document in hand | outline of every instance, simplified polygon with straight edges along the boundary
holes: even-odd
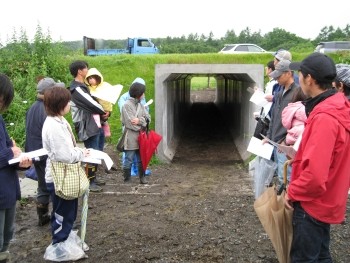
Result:
[[[28,152],[22,152],[19,157],[15,158],[12,159],[7,162],[10,164],[19,163],[21,158],[24,156],[31,158],[34,158],[42,156],[47,155],[47,152],[48,153],[46,149],[42,148],[34,151]]]
[[[106,153],[102,151],[97,150],[90,148],[89,147],[90,152],[90,156],[89,157],[85,157],[82,161],[88,163],[92,163],[101,164],[101,160],[103,160],[105,163],[108,170],[110,170],[113,164],[113,162],[109,155]]]
[[[269,103],[265,98],[265,93],[259,90],[256,90],[251,97],[250,100],[252,102],[258,106],[263,107]]]
[[[261,140],[253,136],[251,139],[249,144],[247,150],[248,151],[263,158],[270,160],[272,155],[273,150],[273,146],[267,143],[263,144]]]
[[[268,141],[268,142],[279,150],[286,154],[288,156],[293,159],[294,158],[299,146],[301,140],[301,136],[300,135],[296,142],[293,146],[282,145],[272,141],[265,136],[261,134],[262,137]]]
[[[104,100],[113,104],[115,104],[117,101],[121,93],[123,86],[119,84],[115,85],[112,85],[106,82],[103,82],[96,90],[92,91],[91,90],[91,95],[97,98]]]

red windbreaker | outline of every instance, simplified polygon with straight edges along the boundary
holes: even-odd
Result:
[[[293,201],[300,201],[302,207],[309,215],[322,222],[333,224],[341,223],[344,219],[350,184],[350,104],[347,98],[341,92],[329,97],[315,106],[311,112],[305,124],[305,129],[302,136],[302,140],[297,153],[293,162],[291,180],[287,190],[289,198]]]

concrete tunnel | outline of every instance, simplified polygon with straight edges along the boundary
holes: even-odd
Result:
[[[155,129],[157,133],[161,134],[163,138],[158,147],[157,157],[161,160],[170,163],[175,155],[183,129],[184,129],[186,124],[186,119],[193,103],[191,100],[191,79],[194,77],[214,77],[217,83],[215,104],[224,118],[242,160],[246,160],[250,155],[247,149],[251,136],[254,132],[256,121],[253,117],[253,112],[258,111],[259,108],[249,100],[252,95],[248,90],[249,87],[264,87],[264,65],[260,64],[157,64],[155,68]]]

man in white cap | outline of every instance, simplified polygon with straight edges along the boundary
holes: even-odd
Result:
[[[52,78],[46,77],[41,79],[40,79],[37,85],[37,99],[28,110],[26,114],[26,130],[25,151],[27,152],[37,150],[43,148],[42,139],[42,130],[43,124],[46,118],[46,113],[43,101],[44,97],[44,91],[53,87],[57,86],[61,87],[65,87],[65,84],[61,82],[55,82]],[[34,162],[34,166],[38,181],[37,196],[37,203],[38,225],[42,226],[46,224],[50,221],[49,207],[50,195],[47,189],[45,179],[45,172],[46,162],[47,156],[41,156]]]

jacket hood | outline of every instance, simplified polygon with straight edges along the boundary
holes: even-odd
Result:
[[[349,132],[350,132],[350,104],[349,100],[345,97],[343,93],[339,92],[334,95],[329,97],[315,106],[315,107],[310,114],[308,118],[307,122],[312,119],[318,114],[321,113],[325,113],[330,115],[339,121],[340,124]]]
[[[104,81],[102,74],[95,68],[90,68],[88,71],[84,81],[88,86],[88,82],[87,79],[89,76],[96,75],[100,77],[101,79],[101,83],[105,82]]]

